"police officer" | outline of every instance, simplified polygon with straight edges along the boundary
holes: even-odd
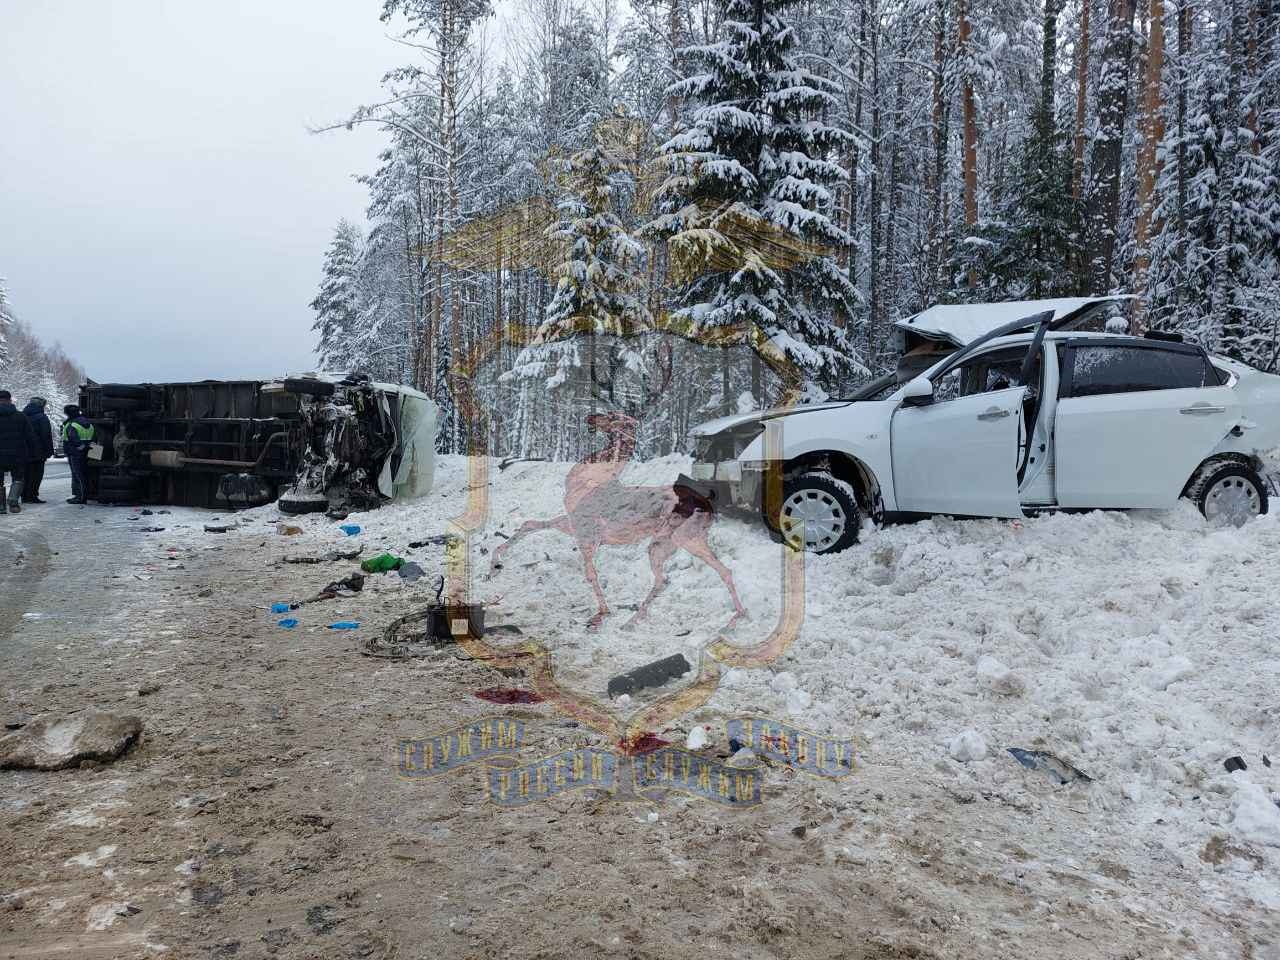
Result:
[[[94,427],[82,415],[80,408],[73,403],[64,407],[64,413],[67,418],[62,427],[61,435],[72,475],[72,497],[66,501],[72,504],[86,504],[87,482],[87,468],[88,452],[95,435]]]
[[[23,482],[28,463],[38,455],[38,445],[34,430],[29,419],[18,411],[12,401],[10,391],[0,389],[0,513],[21,513],[21,497]],[[4,500],[4,474],[10,475],[11,483],[7,504]]]

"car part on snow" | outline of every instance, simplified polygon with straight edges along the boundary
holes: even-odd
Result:
[[[825,472],[807,472],[786,481],[776,527],[786,543],[794,549],[822,554],[842,551],[857,541],[860,517],[856,494],[851,486]]]
[[[365,559],[361,564],[361,570],[368,574],[389,572],[397,570],[404,564],[405,560],[385,552],[376,556]]]
[[[439,602],[439,592],[437,602],[393,620],[384,631],[381,638],[368,638],[362,642],[361,654],[390,659],[400,659],[429,656],[457,642],[458,637],[466,633],[477,636],[485,632],[483,607],[479,605],[450,605]],[[512,630],[518,635],[518,629],[499,625],[488,632],[492,634],[504,634]]]
[[[1247,765],[1243,758],[1239,756],[1233,756],[1226,759],[1223,764],[1226,772],[1231,773],[1237,771],[1247,770]]]
[[[362,591],[364,583],[364,574],[356,572],[349,575],[343,579],[331,582],[324,587],[314,596],[302,602],[307,603],[312,603],[331,600],[339,596],[350,596]]]
[[[322,563],[354,560],[363,552],[363,548],[358,547],[350,550],[334,550],[317,557],[305,556],[291,557],[285,556],[284,562],[290,564],[317,564]]]
[[[1092,782],[1092,778],[1071,764],[1048,752],[1012,747],[1007,750],[1023,767],[1041,772],[1060,785],[1064,785],[1075,781]]]
[[[630,695],[641,689],[660,686],[691,671],[693,668],[682,654],[675,654],[615,677],[607,683],[607,696],[611,699],[623,694]]]
[[[1238,527],[1252,519],[1268,512],[1269,502],[1266,483],[1248,463],[1238,459],[1215,458],[1203,463],[1186,487],[1183,495],[1192,501],[1211,524]]]

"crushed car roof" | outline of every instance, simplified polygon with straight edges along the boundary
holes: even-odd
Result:
[[[1050,310],[1054,312],[1053,326],[1062,327],[1082,321],[1100,307],[1133,299],[1133,295],[1114,295],[1101,297],[1083,297],[946,305],[936,305],[910,317],[897,321],[895,325],[901,331],[964,346],[1004,324]]]

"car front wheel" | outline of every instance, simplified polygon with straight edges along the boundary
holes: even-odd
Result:
[[[1240,526],[1252,519],[1268,512],[1269,503],[1265,483],[1256,471],[1240,461],[1212,461],[1203,466],[1188,486],[1186,494],[1211,524]]]
[[[784,484],[783,497],[775,528],[791,548],[820,554],[838,552],[857,542],[860,514],[855,492],[850,485],[825,472],[809,472],[790,479]]]

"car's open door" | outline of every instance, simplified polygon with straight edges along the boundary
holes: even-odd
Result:
[[[902,406],[893,414],[891,443],[894,487],[898,510],[974,516],[1023,517],[1017,478],[1019,442],[1025,387],[1015,387],[916,406]]]

